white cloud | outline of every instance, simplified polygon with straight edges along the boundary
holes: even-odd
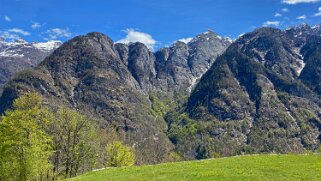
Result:
[[[30,33],[22,29],[16,28],[12,28],[14,29],[9,29],[8,32],[20,34],[25,36],[29,36],[30,34]]]
[[[17,34],[8,32],[9,31],[0,31],[0,37],[6,39],[11,40],[15,40],[20,38],[21,37]]]
[[[13,29],[0,30],[0,37],[10,41],[16,40],[21,38],[21,36],[28,36],[32,34],[22,29],[18,28],[11,28]]]
[[[31,26],[32,29],[37,29],[41,27],[42,25],[41,24],[37,22],[33,22]]]
[[[156,45],[157,41],[153,39],[153,37],[149,34],[142,32],[137,31],[131,28],[125,30],[125,33],[127,33],[126,37],[116,42],[119,43],[129,44],[128,43],[140,42],[146,45],[149,49],[153,50],[155,45]]]
[[[176,40],[182,42],[186,44],[190,42],[193,38],[183,38],[178,40]]]
[[[4,20],[8,22],[11,22],[11,18],[8,16],[4,16]]]
[[[295,4],[304,3],[313,3],[321,1],[319,0],[282,0],[282,3],[291,4],[291,5]]]
[[[300,20],[304,20],[308,17],[305,15],[300,15],[302,16],[298,16],[297,19]]]
[[[286,12],[290,11],[289,10],[288,8],[284,8],[282,9],[281,10],[281,11]]]
[[[274,17],[281,17],[283,15],[279,13],[275,13]]]
[[[317,16],[321,16],[321,7],[319,7],[318,10],[318,12],[313,15]]]
[[[267,21],[263,23],[263,26],[266,26],[264,27],[269,26],[279,26],[280,24],[280,22],[278,21]]]
[[[47,34],[49,38],[46,38],[46,40],[57,40],[59,38],[66,38],[71,36],[72,34],[69,30],[68,28],[64,29],[58,28],[55,28],[48,30],[44,33]]]

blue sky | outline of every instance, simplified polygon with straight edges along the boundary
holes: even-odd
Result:
[[[174,41],[183,38],[192,37],[200,33],[210,29],[224,36],[228,36],[234,38],[241,34],[262,26],[273,26],[281,29],[301,23],[306,23],[313,25],[321,23],[321,0],[0,0],[0,36],[6,36],[8,39],[20,37],[29,41],[61,40],[64,41],[74,36],[93,31],[102,32],[109,36],[115,41],[122,40],[122,42],[139,40],[144,41],[152,47],[160,47],[168,45]]]

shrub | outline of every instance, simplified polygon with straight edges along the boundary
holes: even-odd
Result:
[[[106,156],[107,154],[106,166],[113,167],[131,166],[134,165],[135,161],[135,156],[134,152],[130,147],[123,144],[119,141],[114,141],[114,142],[106,147]]]

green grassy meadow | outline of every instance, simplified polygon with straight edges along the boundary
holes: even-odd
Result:
[[[291,181],[298,180],[321,180],[321,155],[252,155],[248,156],[242,156],[195,161],[172,163],[144,166],[138,166],[119,168],[109,168],[97,171],[90,172],[75,178],[69,179],[69,181],[99,181],[103,180],[110,181],[142,181],[159,180],[166,181],[179,180],[183,181],[194,180],[256,180],[264,181],[271,180],[287,180]]]

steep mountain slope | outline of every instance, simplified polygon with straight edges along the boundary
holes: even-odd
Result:
[[[319,138],[321,126],[320,121],[321,106],[320,97],[317,91],[319,86],[317,81],[320,68],[319,64],[321,60],[319,48],[320,44],[311,32],[304,35],[300,30],[300,36],[294,36],[291,30],[284,31],[270,28],[261,28],[245,35],[240,38],[229,47],[223,55],[219,57],[208,72],[202,78],[190,97],[186,109],[187,114],[196,124],[201,125],[194,137],[195,141],[199,140],[201,135],[202,142],[197,145],[189,146],[191,158],[201,153],[205,157],[214,152],[218,152],[224,155],[239,154],[243,152],[301,152],[307,149],[316,149],[320,142]],[[306,31],[311,31],[311,27],[307,27]]]
[[[300,79],[308,86],[313,90],[319,94],[321,94],[321,63],[320,59],[321,55],[321,38],[318,36],[311,36],[308,40],[309,43],[302,48],[302,54],[304,55],[305,59],[306,65],[302,72],[300,76]]]
[[[195,77],[204,73],[217,56],[225,50],[229,43],[213,33],[208,33],[195,38],[194,42],[204,46],[192,52],[192,42],[188,45],[184,44],[185,49],[176,44],[168,49],[174,49],[178,51],[189,50],[185,55],[171,53],[170,57],[158,56],[159,52],[154,54],[148,50],[146,46],[140,43],[135,43],[130,45],[114,44],[111,39],[100,33],[90,33],[84,36],[78,36],[65,43],[42,62],[36,68],[18,73],[6,86],[0,101],[0,108],[2,112],[11,106],[13,100],[24,92],[36,91],[42,94],[53,107],[65,105],[75,108],[99,122],[102,128],[113,128],[121,139],[136,149],[139,163],[155,163],[163,161],[174,147],[166,135],[167,125],[162,115],[153,108],[155,100],[151,101],[149,93],[161,90],[167,90],[161,94],[171,97],[177,89],[188,93],[187,87],[191,87],[195,82]],[[188,58],[188,54],[199,54],[203,52],[214,52],[204,58]],[[162,72],[171,72],[161,79],[173,80],[175,76],[180,76],[179,80],[164,82],[157,76]],[[196,66],[203,68],[193,75],[192,68]],[[166,67],[160,70],[158,66],[160,61]],[[188,59],[193,65],[187,64]],[[212,44],[217,45],[217,49]]]
[[[62,44],[57,41],[52,41],[40,43],[29,43],[21,39],[17,40],[13,42],[7,42],[3,39],[0,38],[0,95],[2,91],[2,87],[15,73],[27,68],[34,67],[55,49]]]
[[[99,122],[102,128],[113,128],[119,137],[136,149],[140,163],[157,163],[165,160],[173,149],[188,159],[199,159],[224,155],[233,155],[245,153],[268,152],[301,152],[318,148],[320,144],[321,116],[320,87],[321,36],[320,26],[310,27],[305,24],[284,31],[271,28],[262,28],[244,35],[233,43],[210,31],[200,34],[187,43],[177,41],[170,47],[164,48],[154,53],[150,52],[146,46],[140,43],[126,44],[114,44],[111,39],[100,33],[92,33],[76,37],[62,45],[34,69],[18,73],[6,86],[0,101],[0,113],[9,108],[13,100],[24,92],[35,91],[40,92],[53,107],[65,105],[75,108]],[[184,105],[184,100],[189,94],[188,101]]]

